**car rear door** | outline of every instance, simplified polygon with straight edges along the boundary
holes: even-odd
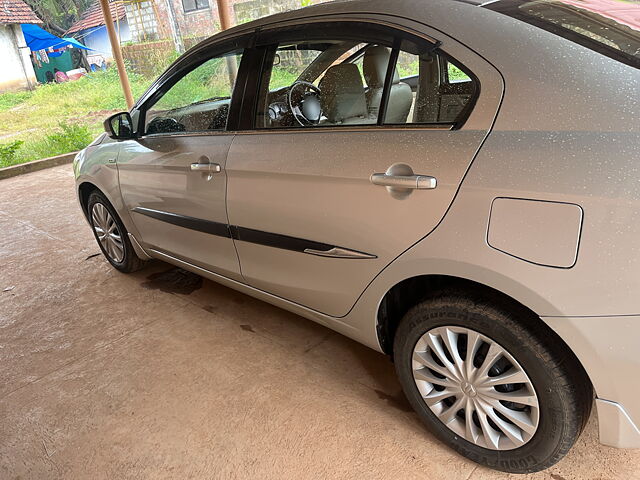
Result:
[[[278,28],[263,33],[257,44],[264,48],[265,58],[262,79],[256,79],[256,114],[248,110],[255,122],[234,138],[227,158],[228,212],[245,281],[253,286],[335,317],[345,316],[371,280],[395,258],[434,229],[444,217],[471,162],[491,128],[502,96],[502,82],[497,71],[467,48],[443,34],[409,21],[402,25],[393,25],[383,17],[374,22],[347,16],[339,21],[316,20],[308,24]],[[393,69],[387,69],[382,106],[369,105],[367,114],[378,113],[373,122],[363,116],[309,126],[268,123],[265,118],[284,107],[267,92],[283,87],[276,80],[287,76],[273,67],[284,68],[292,50],[294,61],[310,57],[304,49],[313,44],[351,40],[353,44],[387,46],[392,66],[398,64],[398,77],[408,76],[404,82],[393,76]],[[386,113],[396,106],[389,104],[393,83],[400,92],[413,84],[411,110],[404,123],[392,125],[385,123]],[[448,65],[453,59],[473,83],[472,96],[465,87],[457,97],[445,97]],[[360,104],[360,95],[352,84],[330,86],[351,94],[339,97]],[[363,86],[367,99],[374,83],[365,71]],[[393,59],[414,54],[416,61],[401,65]],[[327,105],[334,104],[336,96],[322,101]],[[347,54],[337,60],[351,61]],[[454,111],[461,101],[464,108]],[[435,100],[439,107],[430,107]]]
[[[238,67],[243,57],[244,41],[236,40],[222,47],[209,47],[209,53],[198,56],[166,81],[140,108],[140,138],[124,142],[118,160],[119,181],[123,199],[141,236],[140,240],[145,247],[159,256],[167,255],[237,280],[241,280],[238,258],[229,231],[225,200],[227,179],[225,170],[228,152],[234,133],[227,128],[233,121],[234,106],[241,100],[242,93],[234,90]]]

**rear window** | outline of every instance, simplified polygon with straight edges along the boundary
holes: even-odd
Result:
[[[484,4],[484,7],[507,15],[553,33],[631,66],[640,69],[640,2],[624,0],[500,0]]]

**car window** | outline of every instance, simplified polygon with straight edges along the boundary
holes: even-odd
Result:
[[[467,69],[437,50],[433,51],[429,45],[417,45],[404,41],[399,52],[392,84],[389,91],[383,123],[388,125],[401,124],[458,124],[463,121],[468,109],[466,108],[475,97],[478,87],[477,83]]]
[[[447,61],[446,63],[447,81],[449,83],[463,82],[468,81],[472,81],[468,74],[452,63]]]
[[[222,130],[226,128],[231,98],[235,84],[238,66],[242,55],[242,51],[237,51],[228,54],[210,59],[188,72],[181,78],[147,109],[145,120],[145,134],[161,134],[181,132],[201,132]]]
[[[376,65],[369,68],[374,74],[367,76],[367,52],[381,47],[374,43],[358,42],[351,40],[326,40],[312,42],[288,42],[272,47],[266,67],[263,71],[256,117],[256,128],[306,128],[330,126],[376,125],[381,96],[373,97],[368,93],[374,86],[382,90],[384,77],[388,64],[388,57],[376,59]]]
[[[323,45],[299,45],[293,44],[291,45],[283,46],[278,49],[272,63],[272,67],[269,78],[269,91],[273,91],[290,86],[298,79],[308,66],[312,64],[323,51]]]

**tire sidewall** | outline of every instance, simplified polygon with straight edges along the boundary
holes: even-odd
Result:
[[[131,256],[135,254],[128,238],[127,231],[115,210],[103,194],[97,191],[90,194],[87,204],[87,216],[97,243],[103,255],[114,268],[124,272],[129,271],[127,267],[131,262]],[[102,204],[107,210],[114,220],[121,235],[124,251],[122,262],[115,262],[108,254],[99,240],[95,228],[92,217],[92,209],[96,203]]]
[[[455,301],[440,300],[430,304],[427,308],[422,304],[409,311],[403,320],[395,338],[394,356],[397,373],[407,398],[422,420],[439,439],[470,459],[495,469],[510,472],[530,472],[539,470],[558,455],[564,444],[564,427],[567,421],[567,409],[572,405],[566,405],[562,389],[557,386],[553,367],[540,351],[536,342],[530,342],[531,335],[518,325],[499,313],[486,308],[475,311],[457,306]],[[429,330],[443,326],[458,326],[475,330],[495,341],[512,355],[529,376],[538,397],[540,412],[538,428],[532,439],[523,446],[512,450],[496,451],[476,446],[453,432],[440,421],[424,402],[413,378],[412,361],[413,350],[420,337]]]

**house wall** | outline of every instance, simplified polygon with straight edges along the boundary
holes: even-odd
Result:
[[[111,47],[106,27],[104,25],[94,28],[81,31],[76,37],[86,46],[102,54],[105,58],[109,59],[113,58]],[[127,20],[128,19],[123,19],[118,22],[114,22],[114,27],[119,38],[121,44],[131,40],[131,34]]]
[[[161,26],[159,26],[156,11],[160,16],[160,11],[152,1],[144,1],[140,2],[134,2],[125,4],[126,16],[131,34],[131,40],[135,43],[153,41],[167,36],[167,32],[162,32]]]
[[[149,0],[143,1],[140,0],[126,4],[127,19],[132,33],[132,42],[144,42],[172,37],[166,0]],[[179,31],[183,39],[205,37],[212,35],[220,31],[220,25],[216,0],[208,0],[210,7],[190,12],[184,12],[183,0],[168,0],[172,2]],[[237,23],[243,23],[267,15],[302,7],[302,0],[229,0]],[[311,3],[320,3],[327,0],[311,0]]]
[[[132,32],[132,40],[140,42],[171,37],[171,28],[169,22],[168,7],[166,0],[148,0],[127,4],[126,8],[127,16]],[[206,37],[218,32],[220,27],[216,0],[209,0],[209,7],[202,9],[185,13],[182,0],[171,0],[179,30],[182,38]],[[229,0],[232,5],[243,0]]]
[[[27,47],[20,25],[0,25],[0,66],[0,92],[33,88],[36,80],[35,73],[29,57],[31,52]]]

